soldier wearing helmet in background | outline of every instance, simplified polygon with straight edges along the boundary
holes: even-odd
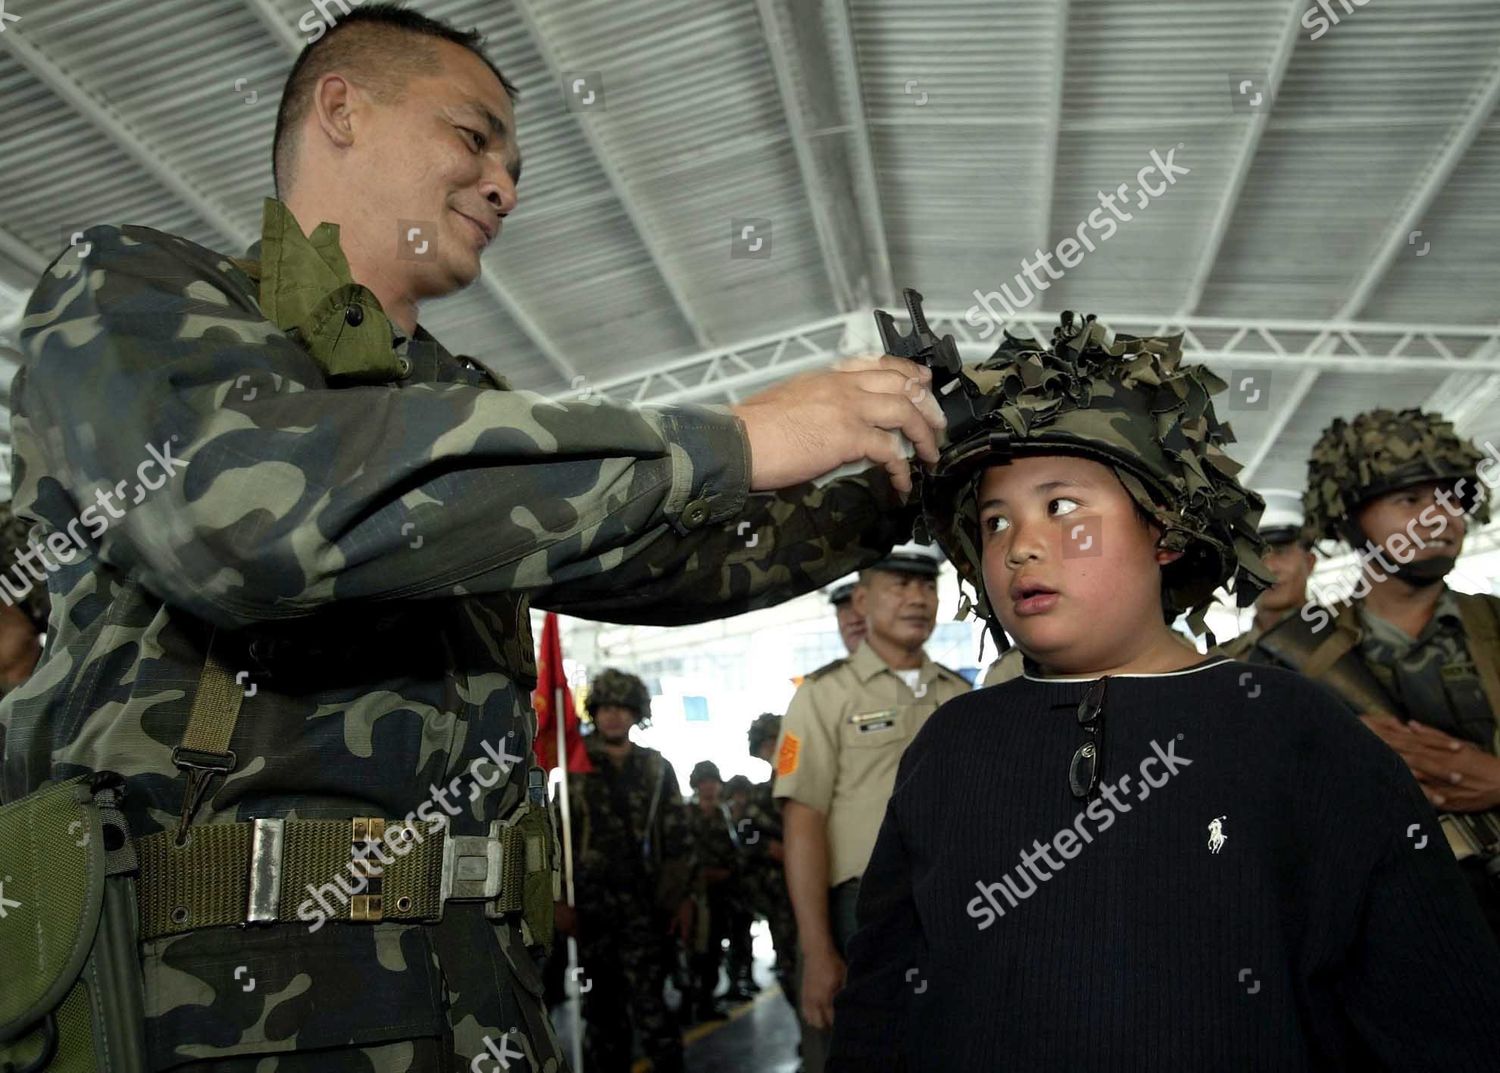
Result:
[[[730,989],[726,997],[734,1001],[749,1001],[762,989],[754,979],[752,926],[756,916],[756,901],[751,886],[750,872],[760,858],[755,846],[746,843],[753,821],[749,814],[756,787],[746,775],[736,774],[725,783],[724,790],[731,826],[735,834],[739,868],[732,895],[726,966]]]
[[[845,580],[832,587],[829,591],[829,600],[836,611],[836,618],[841,639],[847,651],[852,654],[866,635],[867,629],[864,618],[853,608],[853,594],[858,580]]]
[[[691,960],[691,992],[684,996],[685,1024],[726,1018],[725,1007],[715,998],[725,942],[729,937],[734,886],[739,873],[738,847],[723,796],[723,780],[717,765],[707,760],[696,763],[689,777],[694,800],[684,806],[694,861],[692,896],[697,908],[694,931],[688,944]]]
[[[782,813],[774,794],[774,772],[776,751],[781,732],[782,716],[764,712],[751,725],[748,736],[750,754],[772,766],[772,777],[754,786],[745,817],[737,827],[743,852],[747,859],[745,886],[753,911],[767,921],[775,951],[777,977],[786,998],[795,1011],[798,1007],[796,962],[798,957],[796,923],[787,889],[783,862],[785,858]]]
[[[1259,534],[1269,547],[1263,559],[1276,581],[1256,599],[1252,628],[1225,643],[1220,648],[1225,655],[1249,662],[1288,665],[1259,642],[1269,631],[1298,614],[1307,601],[1307,585],[1317,560],[1312,551],[1313,537],[1307,532],[1300,497],[1292,498],[1296,493],[1268,492],[1264,496],[1267,505],[1259,524]]]
[[[861,875],[869,857],[902,752],[926,720],[945,701],[971,689],[962,675],[927,658],[924,647],[936,625],[939,554],[927,546],[909,543],[861,572],[852,597],[852,610],[866,621],[867,635],[852,654],[809,674],[794,696],[786,715],[777,754],[775,796],[782,801],[788,887],[796,916],[803,965],[799,989],[804,1022],[803,1058],[807,1073],[822,1071],[835,995],[843,983],[845,946],[854,929],[854,909]]]
[[[671,764],[658,751],[630,742],[630,727],[650,724],[650,696],[639,676],[608,668],[592,680],[584,702],[594,729],[585,741],[593,771],[569,777],[577,898],[576,928],[581,979],[589,981],[584,996],[586,1068],[606,1073],[628,1073],[632,1066],[632,1023],[657,1073],[682,1073],[683,1056],[679,1024],[665,1003],[664,988],[669,968],[669,934],[686,941],[692,935],[693,905],[690,896],[692,858],[689,833],[677,778]],[[560,930],[573,931],[576,923],[564,904],[556,907]]]
[[[1310,454],[1305,504],[1308,525],[1316,539],[1342,540],[1358,553],[1362,568],[1350,601],[1325,609],[1311,604],[1292,629],[1276,630],[1285,661],[1336,689],[1362,716],[1367,725],[1401,755],[1442,818],[1442,828],[1495,933],[1500,934],[1500,732],[1500,599],[1454,592],[1443,580],[1453,570],[1470,524],[1489,520],[1484,490],[1496,482],[1500,458],[1490,446],[1488,458],[1456,433],[1451,423],[1433,412],[1376,409],[1349,420],[1334,419]]]

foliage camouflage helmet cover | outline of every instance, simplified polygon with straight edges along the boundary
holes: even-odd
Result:
[[[1317,539],[1342,540],[1354,548],[1364,544],[1366,538],[1357,525],[1359,507],[1377,496],[1428,481],[1456,485],[1456,498],[1479,524],[1490,518],[1477,472],[1484,455],[1471,444],[1457,435],[1451,422],[1436,414],[1413,408],[1397,411],[1377,409],[1360,414],[1350,422],[1338,417],[1326,428],[1309,456],[1307,485],[1302,498],[1308,529]]]
[[[1168,621],[1185,612],[1194,631],[1204,633],[1203,616],[1220,585],[1228,586],[1244,608],[1273,581],[1261,557],[1267,548],[1256,530],[1264,501],[1235,480],[1241,467],[1222,448],[1235,440],[1229,425],[1218,420],[1209,397],[1228,386],[1205,366],[1182,363],[1181,336],[1147,337],[1117,336],[1093,317],[1067,312],[1054,332],[1051,349],[1008,333],[991,358],[961,371],[975,389],[977,422],[954,433],[922,490],[924,522],[978,598],[966,601],[1000,633],[984,590],[977,497],[979,480],[985,469],[1021,454],[1073,454],[1109,465],[1139,507],[1163,529],[1160,547],[1185,553],[1163,569],[1163,612]]]
[[[585,706],[591,718],[598,708],[605,705],[617,705],[634,710],[637,715],[637,723],[643,727],[648,726],[650,717],[650,695],[644,682],[639,677],[610,667],[600,672],[591,682],[585,700]]]

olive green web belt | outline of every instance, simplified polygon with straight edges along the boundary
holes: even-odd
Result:
[[[140,864],[137,892],[143,940],[209,927],[318,920],[351,923],[438,921],[449,902],[485,902],[490,917],[522,912],[527,856],[526,838],[519,828],[492,821],[489,835],[455,836],[445,831],[423,837],[425,824],[362,818],[336,820],[259,819],[247,822],[195,825],[185,845],[178,845],[173,830],[136,840]]]
[[[215,779],[233,772],[238,760],[230,745],[245,692],[213,650],[217,630],[210,635],[203,671],[181,743],[173,752],[173,763],[187,777],[178,828],[135,840],[141,869],[136,889],[143,940],[217,926],[325,920],[354,923],[440,920],[447,902],[484,902],[489,918],[522,911],[528,857],[538,869],[546,857],[544,847],[530,847],[521,828],[492,820],[487,835],[463,836],[418,830],[419,824],[373,817],[321,820],[254,819],[248,822],[193,824],[193,818]]]

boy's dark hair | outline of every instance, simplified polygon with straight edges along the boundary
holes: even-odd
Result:
[[[462,46],[481,59],[497,78],[512,101],[519,91],[483,53],[484,38],[476,31],[462,32],[443,22],[389,3],[378,3],[346,12],[328,31],[305,47],[296,59],[283,87],[273,140],[273,175],[278,198],[293,176],[296,160],[296,131],[311,109],[314,89],[323,76],[335,70],[346,71],[382,105],[399,101],[409,80],[416,75],[431,72],[437,61],[437,50],[419,38],[440,39]]]

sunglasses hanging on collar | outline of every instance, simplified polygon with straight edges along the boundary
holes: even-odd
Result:
[[[1077,722],[1089,733],[1089,738],[1075,752],[1070,762],[1068,775],[1071,792],[1076,799],[1083,800],[1093,795],[1102,778],[1104,734],[1103,709],[1108,675],[1092,683],[1077,707]]]

